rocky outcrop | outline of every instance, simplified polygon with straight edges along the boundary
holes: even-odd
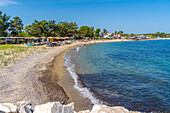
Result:
[[[19,111],[19,113],[32,113],[31,107],[30,107],[26,105],[23,106],[22,105]]]
[[[63,108],[62,104],[61,104],[58,102],[54,102],[50,103],[49,101],[49,103],[41,105],[39,105],[35,106],[35,108],[34,113],[62,113]]]
[[[118,106],[114,107],[110,107],[105,105],[94,105],[91,111],[91,112],[88,113],[129,113],[129,110],[125,109],[124,107]]]
[[[9,103],[3,103],[1,104],[0,105],[0,113],[15,113],[17,109],[17,106],[13,105],[15,104]]]
[[[74,113],[74,103],[70,103],[72,104],[64,105],[63,107],[63,111],[60,113]]]
[[[32,104],[28,101],[21,101],[23,102],[19,102],[15,105],[10,103],[1,103],[0,106],[0,113],[132,113],[132,112],[121,106],[111,107],[104,105],[94,105],[91,111],[90,110],[80,111],[78,112],[74,111],[74,103],[71,103],[67,105],[63,105],[59,102],[49,102],[45,104],[34,106],[36,107],[32,106]],[[140,112],[136,112],[134,113],[138,113]]]

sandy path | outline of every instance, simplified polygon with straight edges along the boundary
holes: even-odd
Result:
[[[41,75],[39,70],[44,69],[45,69],[45,64],[51,60],[52,60],[53,57],[61,52],[66,48],[64,47],[60,47],[58,48],[52,49],[47,52],[46,52],[39,54],[34,54],[30,56],[26,57],[19,61],[16,61],[15,64],[10,65],[9,67],[3,68],[1,66],[0,77],[0,102],[15,102],[23,100],[31,100],[35,102],[36,104],[39,103],[43,103],[43,99],[40,98],[43,96],[36,91],[38,90],[33,87],[37,84],[38,85],[40,85],[35,88],[41,88],[41,85],[38,79]],[[36,102],[37,98],[39,98],[38,101],[37,100]],[[34,72],[39,71],[36,73]]]

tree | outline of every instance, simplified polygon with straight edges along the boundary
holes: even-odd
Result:
[[[163,32],[161,32],[159,36],[163,38],[166,38],[166,34]]]
[[[76,31],[78,28],[76,23],[75,22],[71,22],[69,23],[65,21],[66,22],[60,22],[58,23],[59,29],[59,36],[66,36],[75,35]]]
[[[104,27],[103,32],[103,33],[107,33],[108,32]]]
[[[168,36],[163,32],[161,32],[161,37],[166,38]]]
[[[28,35],[37,37],[41,37],[42,35],[41,29],[37,26],[39,26],[37,23],[36,21],[35,23],[36,19],[33,24],[32,22],[32,25],[28,25],[25,27],[25,31],[26,31]]]
[[[77,25],[78,26],[75,22],[70,22],[68,25],[68,36],[71,36],[72,34],[72,36],[76,34],[76,30],[78,29]]]
[[[48,22],[45,20],[39,21],[35,20],[34,24],[33,22],[34,27],[38,30],[41,30],[39,31],[40,33],[38,37],[48,37],[49,36],[48,32],[49,34],[48,30],[49,26],[48,28]]]
[[[25,31],[26,29],[26,32],[32,36],[39,37],[46,37],[50,36],[48,30],[49,29],[48,26],[48,22],[45,20],[39,21],[35,20],[33,24],[32,22],[32,25],[30,25],[26,26]]]
[[[117,33],[120,34],[121,37],[123,35],[123,31],[122,30]]]
[[[115,36],[117,33],[117,31],[115,31]]]
[[[130,36],[133,37],[136,35],[132,33],[131,32]]]
[[[129,34],[122,34],[122,36],[127,37],[129,37]]]
[[[57,36],[58,34],[59,29],[58,24],[57,26],[55,22],[57,21],[51,20],[48,22],[48,27],[49,27],[48,31],[49,33],[48,34],[53,37]]]
[[[94,34],[94,27],[93,27],[84,26],[80,27],[80,33],[82,37],[87,37],[92,38]]]
[[[12,19],[14,20],[11,20],[10,24],[10,28],[9,29],[11,32],[11,36],[18,36],[18,34],[22,31],[23,27],[23,24],[21,19],[17,16]]]
[[[91,40],[94,36],[94,27],[90,27],[90,32],[89,30],[90,34],[89,32],[90,36]]]
[[[24,30],[26,31],[27,35],[31,35],[29,36],[34,35],[32,33],[33,29],[32,25],[27,25]]]
[[[80,30],[75,30],[74,38],[76,39],[80,39],[81,38],[81,34]]]
[[[157,37],[159,36],[159,38],[161,34],[162,33],[158,32],[154,35]]]
[[[10,16],[8,16],[4,13],[3,15],[1,11],[0,12],[0,37],[6,37],[8,35],[7,32],[10,22],[9,23]]]
[[[65,22],[60,22],[58,23],[59,29],[59,36],[64,37],[62,36],[67,36],[68,32],[67,34],[68,30],[68,26],[67,28],[68,24],[65,20]]]
[[[20,37],[29,37],[29,36],[25,31],[21,31],[18,35]]]
[[[95,36],[98,37],[99,37],[99,33],[101,32],[100,28],[97,28],[95,31]]]
[[[114,33],[110,33],[112,34],[109,36],[113,37],[114,35]]]

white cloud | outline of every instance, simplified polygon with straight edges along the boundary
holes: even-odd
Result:
[[[0,6],[6,6],[11,4],[15,5],[19,3],[12,0],[0,0]]]

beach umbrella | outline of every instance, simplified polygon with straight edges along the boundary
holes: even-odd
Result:
[[[50,41],[45,41],[45,43],[50,43]]]
[[[24,39],[31,39],[31,37],[27,37]]]
[[[56,39],[60,39],[60,37],[53,37]]]
[[[29,39],[37,39],[37,37],[29,37]]]
[[[59,37],[59,39],[65,39],[63,37]]]
[[[39,39],[39,37],[33,37],[33,39]]]
[[[46,37],[49,39],[53,39],[53,37]]]
[[[70,37],[64,37],[64,39],[70,39]]]

